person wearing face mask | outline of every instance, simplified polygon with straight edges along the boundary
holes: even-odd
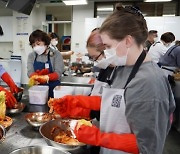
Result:
[[[35,80],[34,84],[48,85],[49,87],[49,97],[53,97],[53,90],[56,86],[60,85],[60,81],[61,75],[62,74],[64,70],[64,66],[63,59],[59,51],[57,50],[53,50],[53,49],[49,47],[50,41],[48,34],[40,30],[36,30],[32,32],[29,38],[29,40],[30,44],[33,49],[33,53],[32,51],[28,56],[27,67],[28,73],[28,77],[31,79]]]
[[[141,13],[137,8],[130,6],[123,7],[122,5],[118,4],[115,10],[103,23],[100,29],[101,38],[107,49],[111,49],[111,55],[110,59],[113,59],[114,63],[117,67],[114,73],[114,80],[107,86],[103,87],[102,92],[102,96],[84,96],[84,98],[78,96],[64,97],[53,103],[52,104],[56,113],[60,114],[63,117],[80,117],[89,118],[89,109],[100,110],[100,126],[99,128],[87,122],[78,121],[76,126],[74,132],[78,140],[81,142],[92,145],[101,146],[100,154],[119,154],[132,153],[136,154],[140,153],[145,154],[162,154],[165,140],[170,128],[170,116],[174,110],[175,106],[174,98],[168,81],[161,69],[156,64],[152,62],[150,56],[146,54],[146,51],[143,51],[144,45],[148,34],[146,21]],[[76,112],[72,112],[76,108]]]
[[[155,30],[150,30],[148,33],[148,37],[146,41],[145,40],[144,51],[145,49],[148,53],[150,46],[151,48],[151,45],[158,41],[158,37],[157,33],[159,33]]]
[[[58,44],[59,36],[57,34],[52,32],[53,33],[49,33],[49,38],[50,36],[51,40],[49,47],[53,49],[54,50],[58,50],[57,45]],[[61,54],[63,57],[66,56],[70,56],[75,52],[71,51],[66,51],[68,52],[61,52]]]
[[[151,57],[153,62],[158,63],[160,58],[163,56],[172,45],[172,43],[175,39],[175,37],[173,33],[171,32],[167,32],[163,34],[162,33],[160,40],[160,41],[154,43],[150,48],[148,53]]]

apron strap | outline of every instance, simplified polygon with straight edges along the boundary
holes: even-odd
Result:
[[[146,51],[145,53],[144,49],[138,58],[131,72],[125,85],[124,88],[125,89],[128,84],[135,76],[138,71],[146,56]]]
[[[109,77],[107,77],[107,82],[110,86],[111,85],[115,77],[116,71],[116,70],[118,67],[117,66],[115,67],[114,68],[111,73]]]
[[[35,53],[35,57],[34,61],[36,61],[37,57],[37,55],[39,54]]]

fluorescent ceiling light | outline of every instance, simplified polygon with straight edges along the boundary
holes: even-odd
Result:
[[[171,0],[144,0],[144,2],[169,2],[173,0]]]
[[[87,0],[64,0],[62,1],[66,4],[64,5],[86,5],[87,4]]]
[[[175,14],[171,14],[167,15],[163,15],[161,16],[168,17],[175,16]]]
[[[97,8],[97,11],[113,11],[113,8]]]

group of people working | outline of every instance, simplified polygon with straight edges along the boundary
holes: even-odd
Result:
[[[75,96],[69,95],[54,101],[51,105],[56,113],[65,118],[85,118],[91,119],[95,117],[99,120],[99,126],[82,124],[75,127],[74,132],[79,141],[88,144],[101,147],[100,154],[126,154],[124,153],[160,154],[163,152],[164,144],[171,125],[170,116],[173,112],[175,108],[175,103],[171,88],[167,78],[163,73],[156,63],[152,62],[150,55],[144,49],[144,44],[147,39],[148,31],[146,21],[140,10],[134,7],[124,7],[118,4],[114,12],[105,20],[100,28],[92,32],[87,42],[87,49],[91,58],[98,63],[95,65],[101,69],[98,77],[95,82],[94,87],[90,96],[79,95]],[[62,57],[59,51],[49,47],[50,39],[46,33],[36,29],[30,36],[28,40],[34,51],[28,55],[28,76],[31,77],[37,75],[37,81],[42,84],[47,84],[51,88],[50,97],[53,96],[52,90],[55,86],[60,84],[60,78],[64,68]],[[43,75],[44,80],[41,79]]]
[[[138,153],[147,154],[158,154],[162,153],[166,137],[169,131],[171,125],[170,116],[173,112],[175,108],[175,103],[171,88],[167,78],[157,64],[153,62],[150,56],[144,49],[144,44],[148,35],[146,21],[140,11],[133,7],[124,7],[118,4],[115,10],[103,23],[99,30],[96,30],[92,32],[87,42],[87,48],[90,58],[98,62],[96,65],[105,71],[101,76],[101,72],[95,83],[94,88],[92,91],[91,96],[81,96],[83,95],[73,96],[69,95],[62,98],[57,99],[57,101],[51,102],[51,106],[54,108],[54,112],[65,118],[91,118],[98,117],[99,121],[99,126],[83,124],[75,128],[74,132],[78,140],[84,143],[101,147],[100,153],[107,154]],[[93,44],[92,37],[96,40]]]

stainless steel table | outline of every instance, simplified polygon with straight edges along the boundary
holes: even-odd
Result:
[[[48,108],[47,104],[45,105],[30,105],[29,102],[27,92],[26,90],[24,95],[23,93],[23,98],[21,102],[25,103],[26,105],[26,107],[23,112],[15,115],[7,115],[9,116],[13,119],[13,123],[7,131],[5,141],[1,144],[0,145],[0,154],[8,154],[12,151],[18,148],[29,146],[46,146],[48,145],[40,134],[38,130],[36,130],[29,125],[26,121],[24,117],[27,112],[38,112],[38,111],[48,112],[49,109]],[[86,148],[83,149],[77,153],[72,152],[72,154],[89,154],[89,150]]]
[[[0,145],[0,154],[8,154],[12,151],[18,148],[28,146],[33,146],[38,145],[43,146],[47,146],[47,144],[43,138],[41,136],[37,130],[33,130],[33,128],[27,124],[24,117],[25,113],[20,113],[20,114],[13,117],[11,116],[13,119],[13,123],[7,131],[5,141],[1,144]]]

